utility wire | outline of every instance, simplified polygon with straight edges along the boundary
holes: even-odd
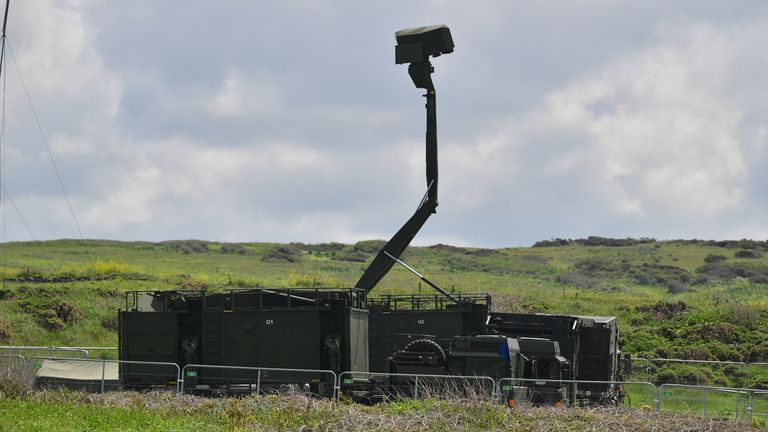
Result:
[[[5,148],[6,124],[5,120],[6,108],[6,91],[7,73],[2,75],[2,117],[0,120],[0,187],[0,202],[2,205],[2,214],[3,222],[2,226],[3,244],[2,256],[3,262],[3,268],[7,270],[7,250],[6,227],[6,205],[7,195],[5,201],[2,194],[5,190],[6,182]],[[4,69],[2,68],[5,57],[5,49],[7,40],[6,35],[6,29],[10,0],[6,0],[6,5],[4,15],[0,46],[0,74]],[[6,277],[2,277],[2,285],[4,289],[6,285]]]
[[[61,176],[51,150],[32,100],[15,58],[11,45],[5,38],[5,40],[16,70],[29,103],[35,119],[36,123],[49,157],[65,199],[81,240],[85,240],[65,187]]]
[[[11,203],[12,206],[21,220],[27,231],[33,241],[38,241],[32,230],[18,207],[15,203],[10,194],[3,184],[3,189],[4,197],[7,201]]]

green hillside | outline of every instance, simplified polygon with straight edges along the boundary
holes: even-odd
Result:
[[[530,248],[481,249],[440,245],[408,248],[403,259],[446,289],[457,293],[487,292],[493,295],[493,310],[618,316],[623,340],[622,350],[636,356],[755,361],[768,361],[768,242],[666,241],[592,238],[577,241],[559,240],[541,242]],[[203,288],[218,290],[233,286],[308,287],[352,287],[383,242],[366,241],[351,245],[332,243],[319,244],[221,243],[196,241],[144,242],[88,241],[62,240],[7,244],[0,259],[4,262],[0,295],[0,343],[18,345],[116,345],[117,309],[124,303],[123,291]],[[404,269],[395,267],[373,293],[428,293],[432,290]]]

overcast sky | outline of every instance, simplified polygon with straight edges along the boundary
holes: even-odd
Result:
[[[768,2],[762,1],[397,1],[90,1],[12,0],[7,38],[31,96],[84,237],[129,240],[201,239],[227,241],[351,241],[390,237],[412,213],[424,192],[424,109],[422,92],[412,85],[405,66],[394,64],[394,32],[402,28],[443,23],[451,27],[456,52],[435,59],[440,157],[440,207],[415,240],[416,244],[446,243],[484,247],[523,246],[544,238],[586,236],[730,239],[768,239],[768,120]],[[37,239],[79,237],[10,55],[2,70],[7,79],[5,165],[6,187]],[[6,202],[5,240],[30,240],[31,236],[12,206]]]

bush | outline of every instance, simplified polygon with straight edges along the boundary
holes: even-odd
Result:
[[[49,330],[60,330],[64,328],[69,324],[79,321],[82,317],[81,311],[74,305],[60,301],[55,301],[50,307],[50,309],[39,311],[37,314],[37,320],[40,325]]]
[[[748,279],[751,282],[757,284],[764,284],[768,283],[768,266],[755,263],[745,262],[735,262],[731,263],[718,262],[706,264],[695,271],[700,275],[705,275],[713,280],[718,280],[727,281],[739,277]]]
[[[735,255],[736,258],[757,259],[762,257],[761,253],[755,250],[751,250],[743,249],[736,252]]]
[[[23,286],[19,288],[19,294],[23,298],[18,304],[24,312],[31,314],[42,327],[49,330],[60,330],[64,328],[69,324],[79,321],[82,317],[82,313],[77,306],[61,300],[64,291],[60,288],[53,288],[38,286],[29,287]]]
[[[715,254],[709,254],[704,258],[704,262],[708,264],[723,262],[727,260],[727,257],[723,255]]]
[[[366,252],[355,250],[345,250],[343,251],[335,252],[331,255],[331,259],[338,261],[355,262],[365,262],[370,255]]]
[[[222,254],[252,255],[252,251],[248,248],[241,244],[231,243],[222,243],[220,250]]]
[[[595,236],[591,236],[586,239],[574,239],[576,240],[558,238],[536,242],[532,247],[550,247],[567,246],[573,244],[588,246],[600,246],[617,247],[632,246],[642,244],[647,244],[656,243],[656,239],[650,238],[641,238],[637,239],[633,238],[617,239]]]
[[[668,319],[681,314],[689,309],[687,304],[683,301],[679,301],[675,303],[665,302],[661,301],[651,306],[639,306],[635,308],[637,312],[644,312],[649,313],[657,319]]]
[[[5,317],[0,317],[0,341],[6,342],[6,341],[10,340],[13,335],[12,326],[10,321]]]
[[[579,287],[585,288],[590,286],[594,284],[594,280],[591,278],[578,271],[571,271],[564,274],[560,275],[556,277],[556,282],[567,285],[573,285]]]
[[[354,244],[353,249],[355,251],[370,254],[378,253],[382,249],[387,242],[383,240],[363,240],[365,241],[360,241]]]
[[[207,242],[199,241],[187,241],[179,244],[180,251],[185,254],[204,253],[208,253],[208,246]]]
[[[0,401],[4,396],[11,397],[22,397],[27,395],[33,391],[35,375],[31,367],[19,357],[0,357]]]
[[[311,244],[297,243],[292,243],[288,245],[310,253],[331,253],[342,250],[347,246],[343,244],[335,242],[328,243]]]
[[[677,281],[673,281],[669,282],[667,286],[669,293],[674,294],[678,294],[682,293],[686,291],[686,287],[684,283],[682,281],[676,280]]]
[[[102,318],[101,322],[101,326],[105,329],[113,332],[117,332],[119,325],[119,321],[117,313],[112,313]]]
[[[302,256],[302,250],[293,245],[286,245],[284,246],[278,246],[267,253],[261,260],[265,262],[282,263],[295,263],[301,260]]]

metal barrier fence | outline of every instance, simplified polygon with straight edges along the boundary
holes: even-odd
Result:
[[[174,363],[130,361],[83,359],[67,359],[55,357],[36,357],[29,360],[31,367],[35,374],[35,387],[40,388],[67,388],[95,392],[102,392],[120,390],[160,390],[179,391],[180,367]]]
[[[302,392],[335,399],[337,376],[333,371],[325,370],[291,369],[189,364],[182,369],[179,380],[181,392],[190,393],[224,395],[253,393],[257,394],[268,393]]]
[[[749,369],[747,363],[734,361],[697,360],[661,358],[646,359],[649,364],[647,371],[649,381],[659,384],[683,384],[716,387],[748,387],[749,381]]]
[[[23,384],[27,378],[38,388],[69,388],[95,392],[122,390],[152,390],[161,389],[183,393],[225,395],[300,392],[338,400],[340,395],[346,395],[358,400],[377,402],[403,398],[476,399],[506,402],[508,406],[540,405],[568,406],[601,405],[641,408],[654,408],[658,411],[684,411],[722,418],[759,416],[768,418],[768,389],[664,383],[657,387],[650,381],[589,381],[503,378],[497,381],[489,377],[409,374],[393,374],[369,372],[342,372],[338,376],[332,371],[190,364],[181,369],[174,363],[104,360],[52,357],[35,357],[28,360],[20,354],[0,354],[0,379],[12,378]]]
[[[750,404],[749,415],[757,417],[768,417],[768,390],[756,389],[752,393],[751,402]]]
[[[747,366],[748,374],[749,378],[747,387],[755,389],[768,390],[768,363],[764,362],[757,362],[753,363],[748,363]]]
[[[567,406],[571,405],[582,406],[594,405],[645,408],[654,408],[657,395],[657,390],[655,385],[649,382],[641,381],[600,381],[566,380],[526,379],[505,378],[498,381],[498,388],[497,392],[510,406],[522,404],[527,405],[536,405]]]
[[[86,348],[78,347],[42,346],[0,346],[0,354],[13,354],[24,355],[29,358],[39,355],[50,357],[59,357],[68,358],[75,357],[89,359],[89,352]]]
[[[349,371],[340,373],[336,391],[338,395],[344,395],[356,400],[362,400],[370,402],[379,402],[389,400],[407,398],[423,398],[456,399],[464,398],[497,400],[496,383],[491,377],[474,376],[435,375],[417,374],[395,374],[372,372],[360,372]]]
[[[733,417],[737,418],[753,416],[753,392],[764,392],[761,390],[740,388],[718,387],[677,384],[661,384],[659,388],[657,411],[682,411],[699,413],[705,416],[714,416],[720,418]]]

